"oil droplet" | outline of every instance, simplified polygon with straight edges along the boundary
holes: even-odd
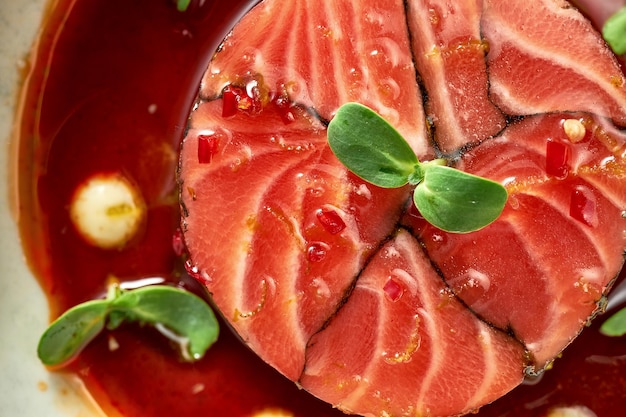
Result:
[[[249,145],[241,144],[237,150],[238,157],[235,157],[229,165],[232,172],[236,172],[240,169],[252,159],[252,151]]]
[[[371,200],[372,198],[372,194],[370,190],[366,184],[361,184],[357,187],[355,187],[355,194],[363,197],[367,199],[367,200]]]
[[[387,259],[392,258],[396,258],[400,257],[400,253],[395,247],[391,246],[388,247],[384,249],[383,248],[382,256]]]
[[[243,312],[236,307],[233,318],[234,323],[240,319],[247,319],[252,317],[256,315],[261,312],[266,303],[268,296],[268,292],[271,295],[274,285],[273,278],[267,277],[266,279],[262,279],[260,285],[260,291],[261,291],[259,303],[256,306],[254,310]]]
[[[247,229],[250,231],[254,231],[257,229],[258,225],[257,216],[254,214],[250,214],[246,219],[245,224],[246,222]]]
[[[397,100],[400,96],[401,92],[401,90],[400,86],[396,80],[390,77],[387,77],[381,81],[381,85],[386,92],[390,93],[393,100]]]
[[[421,337],[419,332],[420,324],[420,319],[419,315],[414,315],[414,326],[409,337],[409,340],[403,351],[400,351],[390,355],[386,352],[383,352],[384,359],[387,363],[391,364],[395,364],[406,363],[410,362],[414,353],[420,348],[421,342]]]
[[[615,86],[619,88],[621,88],[624,84],[624,78],[619,76],[611,76],[610,78],[610,82]]]
[[[311,196],[312,197],[319,197],[323,195],[325,191],[326,190],[322,187],[308,187],[306,190],[307,195]]]
[[[366,41],[363,46],[365,50],[370,50],[369,56],[377,60],[383,60],[388,63],[393,67],[397,67],[403,63],[405,56],[401,47],[394,39],[387,37],[378,37]]]
[[[514,210],[515,210],[519,209],[520,205],[519,199],[518,198],[516,194],[510,193],[509,192],[509,197],[507,201],[507,204]]]
[[[311,281],[311,286],[315,291],[315,295],[320,299],[326,299],[330,297],[331,293],[330,289],[326,281],[319,277],[316,278]]]
[[[578,289],[583,293],[580,299],[580,304],[596,304],[596,300],[600,298],[602,294],[600,289],[595,284],[588,282],[584,277],[580,277],[576,283],[574,283],[574,287]]]
[[[486,292],[488,291],[491,285],[491,281],[489,277],[486,273],[479,271],[473,268],[469,268],[466,273],[467,280],[464,287],[473,288],[479,288]]]
[[[429,20],[432,26],[435,27],[439,25],[440,24],[441,18],[440,14],[438,10],[434,8],[429,8],[428,10]]]

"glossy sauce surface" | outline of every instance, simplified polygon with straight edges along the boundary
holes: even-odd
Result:
[[[180,13],[169,0],[60,0],[50,14],[27,79],[20,132],[19,172],[20,226],[27,256],[50,300],[52,318],[75,304],[104,295],[108,281],[113,278],[129,283],[146,279],[175,284],[204,295],[201,289],[187,274],[172,244],[179,223],[178,198],[175,178],[178,148],[202,73],[222,38],[254,1],[193,1],[188,12]],[[102,335],[66,370],[77,374],[107,413],[130,417],[218,415],[249,416],[264,410],[281,410],[288,416],[337,416],[342,414],[305,393],[259,360],[223,325],[220,339],[203,360],[192,364],[181,361],[172,345],[154,330],[131,325]],[[551,406],[584,405],[598,416],[613,416],[615,410],[626,409],[626,338],[606,338],[596,331],[601,319],[588,328],[542,378],[521,387],[507,397],[482,409],[478,416],[542,416]],[[138,236],[122,250],[102,250],[83,242],[70,221],[68,208],[75,188],[94,173],[120,172],[140,189],[148,209],[148,219]]]

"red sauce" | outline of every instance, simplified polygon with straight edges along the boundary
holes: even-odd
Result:
[[[49,299],[52,318],[78,303],[101,296],[111,275],[124,282],[153,277],[203,294],[201,288],[186,274],[180,256],[180,235],[176,233],[179,219],[175,178],[178,145],[203,72],[220,40],[250,6],[253,0],[193,1],[190,10],[180,14],[169,0],[60,0],[49,16],[27,79],[20,129],[19,162],[20,226],[26,253]],[[192,364],[183,362],[164,338],[151,329],[130,325],[98,337],[67,370],[79,376],[107,414],[131,417],[220,415],[245,416],[267,408],[281,409],[298,416],[340,416],[339,412],[305,393],[257,358],[223,325],[220,339],[203,360]],[[541,416],[549,406],[582,404],[590,408],[599,416],[614,416],[614,410],[626,410],[626,338],[609,338],[598,335],[598,319],[536,384],[524,384],[511,395],[483,409],[478,416]],[[89,176],[104,172],[121,172],[140,187],[148,208],[148,220],[141,234],[123,250],[100,250],[85,243],[76,232],[69,218],[68,206],[74,189]],[[109,344],[114,340],[119,347],[112,351]]]

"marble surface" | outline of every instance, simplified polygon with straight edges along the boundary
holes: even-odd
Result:
[[[99,414],[75,381],[57,374],[48,372],[38,360],[36,354],[37,340],[47,325],[48,311],[46,300],[37,282],[25,264],[15,222],[10,209],[10,182],[15,180],[15,175],[9,172],[11,157],[9,153],[12,130],[19,90],[22,79],[22,69],[27,67],[29,52],[39,30],[46,7],[54,6],[43,0],[31,0],[27,2],[13,1],[0,1],[0,371],[0,417],[91,417]]]

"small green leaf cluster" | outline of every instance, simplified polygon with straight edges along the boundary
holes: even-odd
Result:
[[[191,0],[177,0],[176,2],[177,10],[181,12],[182,12],[186,11],[190,4]]]
[[[506,189],[499,183],[446,166],[446,162],[441,159],[425,162],[420,162],[408,143],[393,127],[374,111],[358,103],[348,103],[341,106],[328,126],[328,139],[330,147],[338,159],[352,172],[364,180],[380,187],[395,188],[409,184],[414,186],[413,201],[426,221],[445,231],[456,233],[466,233],[478,230],[490,224],[500,216],[508,197]]]
[[[626,54],[626,5],[608,18],[602,29],[602,35],[615,54],[619,55]]]
[[[210,306],[198,296],[184,290],[164,285],[147,286],[132,290],[122,290],[116,283],[109,288],[107,299],[87,301],[68,310],[50,325],[41,337],[38,347],[38,356],[45,365],[52,366],[63,365],[72,359],[105,328],[113,330],[125,322],[136,322],[158,326],[162,326],[186,342],[182,345],[182,357],[191,360],[197,360],[203,357],[207,350],[217,339],[219,332],[219,324]]]
[[[602,333],[608,336],[617,337],[626,335],[626,308],[623,308],[616,313],[610,317],[601,325],[600,330]]]

